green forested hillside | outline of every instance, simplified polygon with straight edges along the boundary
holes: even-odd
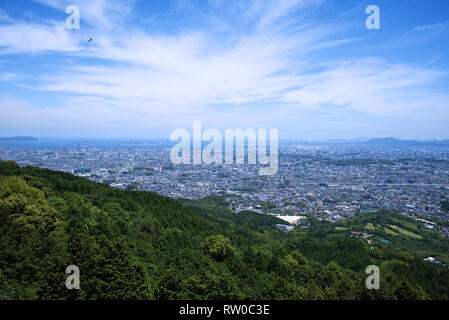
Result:
[[[150,192],[121,191],[64,173],[31,167],[20,168],[12,161],[0,162],[0,299],[449,299],[449,270],[441,265],[424,262],[422,256],[433,250],[443,258],[448,248],[447,241],[434,232],[418,229],[410,230],[409,221],[392,213],[379,213],[373,216],[360,216],[341,222],[337,231],[335,225],[311,219],[309,228],[298,228],[286,234],[273,227],[280,222],[276,218],[249,212],[233,214],[216,197],[199,201],[176,201]],[[361,231],[370,223],[379,233],[374,237],[381,238],[384,226],[394,225],[420,236],[399,235],[387,245],[375,240],[370,246],[364,239],[350,238],[349,231]],[[369,265],[379,265],[381,275],[380,290],[366,290],[364,269]],[[80,290],[68,290],[65,286],[67,265],[77,265],[80,270]]]

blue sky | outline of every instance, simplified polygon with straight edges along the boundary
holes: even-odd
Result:
[[[177,128],[191,129],[193,120],[201,120],[204,128],[255,128],[278,129],[280,139],[316,139],[394,136],[400,138],[449,138],[449,0],[369,0],[276,0],[254,1],[210,0],[85,0],[2,0],[0,4],[0,136],[27,135],[42,137],[66,137],[169,138],[171,131]],[[80,7],[81,26],[79,30],[65,29],[66,8],[69,4]],[[380,30],[368,30],[365,26],[367,5],[377,5],[380,10]]]

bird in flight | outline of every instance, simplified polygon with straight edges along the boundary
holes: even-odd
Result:
[[[90,38],[88,41],[88,43],[92,41],[93,39],[94,38]]]

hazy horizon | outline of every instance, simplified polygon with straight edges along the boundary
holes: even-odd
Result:
[[[170,139],[166,137],[120,137],[82,136],[47,136],[25,135],[10,135],[8,136],[0,136],[0,139],[21,138],[34,138],[40,140],[49,140],[53,139],[58,140],[79,140],[83,139],[88,140],[105,140],[115,141],[142,140],[156,140],[158,141],[163,140],[170,141]],[[370,140],[383,139],[392,139],[402,141],[430,142],[435,141],[442,141],[449,140],[449,138],[432,138],[424,139],[414,138],[404,139],[395,137],[387,136],[379,136],[375,137],[365,137],[343,138],[333,138],[313,139],[301,138],[302,137],[295,138],[284,138],[280,137],[278,141],[283,142],[289,141],[296,142],[322,142],[341,141],[354,142],[358,141],[362,142]]]

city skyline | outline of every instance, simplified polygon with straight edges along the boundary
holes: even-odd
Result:
[[[447,18],[449,4],[444,1],[419,2],[353,1],[310,0],[229,2],[217,1],[135,1],[23,0],[2,2],[0,12],[0,136],[135,138],[168,139],[172,131],[178,128],[191,129],[192,120],[201,120],[206,128],[279,129],[279,139],[317,140],[392,137],[403,139],[449,139],[448,120],[449,22]],[[368,30],[364,24],[369,15],[364,11],[371,4],[380,8],[380,30]],[[80,8],[80,30],[67,30],[65,20],[70,16],[65,11],[70,4]]]

